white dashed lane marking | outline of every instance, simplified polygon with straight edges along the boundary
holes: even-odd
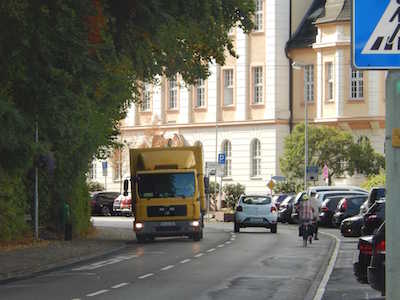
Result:
[[[179,263],[183,264],[191,261],[191,259],[186,259],[184,260],[183,260]]]
[[[138,279],[144,279],[150,277],[154,275],[154,273],[149,273],[138,277]]]
[[[203,253],[200,253],[196,255],[193,257],[198,258],[204,255]]]
[[[174,265],[169,265],[160,269],[162,270],[160,271],[164,271],[174,268]]]
[[[115,289],[128,285],[130,283],[121,283],[116,285],[115,285],[110,288]]]
[[[224,244],[221,244],[216,247],[221,248],[225,246]]]
[[[212,252],[216,250],[215,248],[210,248],[212,249],[209,249],[205,252],[209,252],[208,253]]]
[[[85,295],[88,297],[91,297],[106,293],[107,292],[110,290],[102,290],[89,294]]]

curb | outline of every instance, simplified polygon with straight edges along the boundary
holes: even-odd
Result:
[[[27,279],[51,272],[52,272],[68,267],[81,263],[95,259],[106,257],[120,251],[124,249],[128,245],[124,245],[108,250],[100,252],[102,253],[90,254],[84,256],[74,257],[60,262],[54,263],[50,263],[39,267],[34,270],[30,270],[18,271],[8,273],[4,276],[0,275],[0,285],[15,281]]]
[[[332,259],[332,255],[333,255],[337,246],[340,246],[340,240],[338,243],[338,241],[335,237],[330,234],[320,231],[319,230],[319,234],[322,234],[329,237],[331,240],[329,251],[328,250],[329,259],[324,262],[316,276],[304,299],[305,300],[319,300],[322,298],[318,298],[318,293],[320,289],[320,286],[326,273],[328,270]],[[334,264],[336,261],[336,256],[334,259]]]

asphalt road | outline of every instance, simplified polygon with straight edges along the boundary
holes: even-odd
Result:
[[[302,248],[302,242],[297,235],[296,227],[284,225],[278,227],[278,234],[273,234],[264,229],[244,229],[238,234],[232,233],[232,224],[210,223],[206,228],[205,237],[200,243],[184,238],[170,238],[156,239],[154,243],[138,244],[132,238],[128,239],[127,247],[121,252],[108,257],[73,266],[37,277],[0,286],[0,299],[121,299],[262,299],[279,299],[296,300],[311,299],[316,288],[326,267],[333,240],[324,236],[307,248]],[[110,218],[105,221],[101,218],[96,220],[98,226],[107,224],[115,231],[124,231],[127,236],[132,236],[130,227],[132,223],[130,218]],[[124,223],[122,227],[116,228],[119,222]]]

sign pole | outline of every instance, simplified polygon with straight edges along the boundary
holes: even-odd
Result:
[[[400,241],[398,238],[398,230],[400,227],[400,218],[398,218],[398,211],[400,211],[400,201],[398,196],[400,195],[400,186],[398,183],[400,176],[400,120],[398,117],[400,114],[400,70],[389,71],[386,80],[386,136],[385,145],[386,167],[386,226],[385,230],[387,251],[386,252],[386,291],[387,299],[400,299]]]

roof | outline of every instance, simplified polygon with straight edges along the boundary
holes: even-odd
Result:
[[[302,20],[299,25],[296,31],[287,43],[286,47],[287,49],[300,48],[312,47],[312,45],[315,41],[315,38],[317,34],[317,29],[314,23],[319,17],[323,12],[324,8],[325,0],[314,0],[310,6]]]
[[[350,0],[326,0],[325,8],[324,9],[324,13],[317,19],[316,24],[320,24],[325,23],[343,21],[349,21],[351,16],[351,7]]]
[[[307,11],[296,31],[287,43],[286,49],[303,48],[311,47],[315,40],[317,32],[316,24],[345,21],[350,21],[351,13],[351,5],[350,0],[314,0]]]

